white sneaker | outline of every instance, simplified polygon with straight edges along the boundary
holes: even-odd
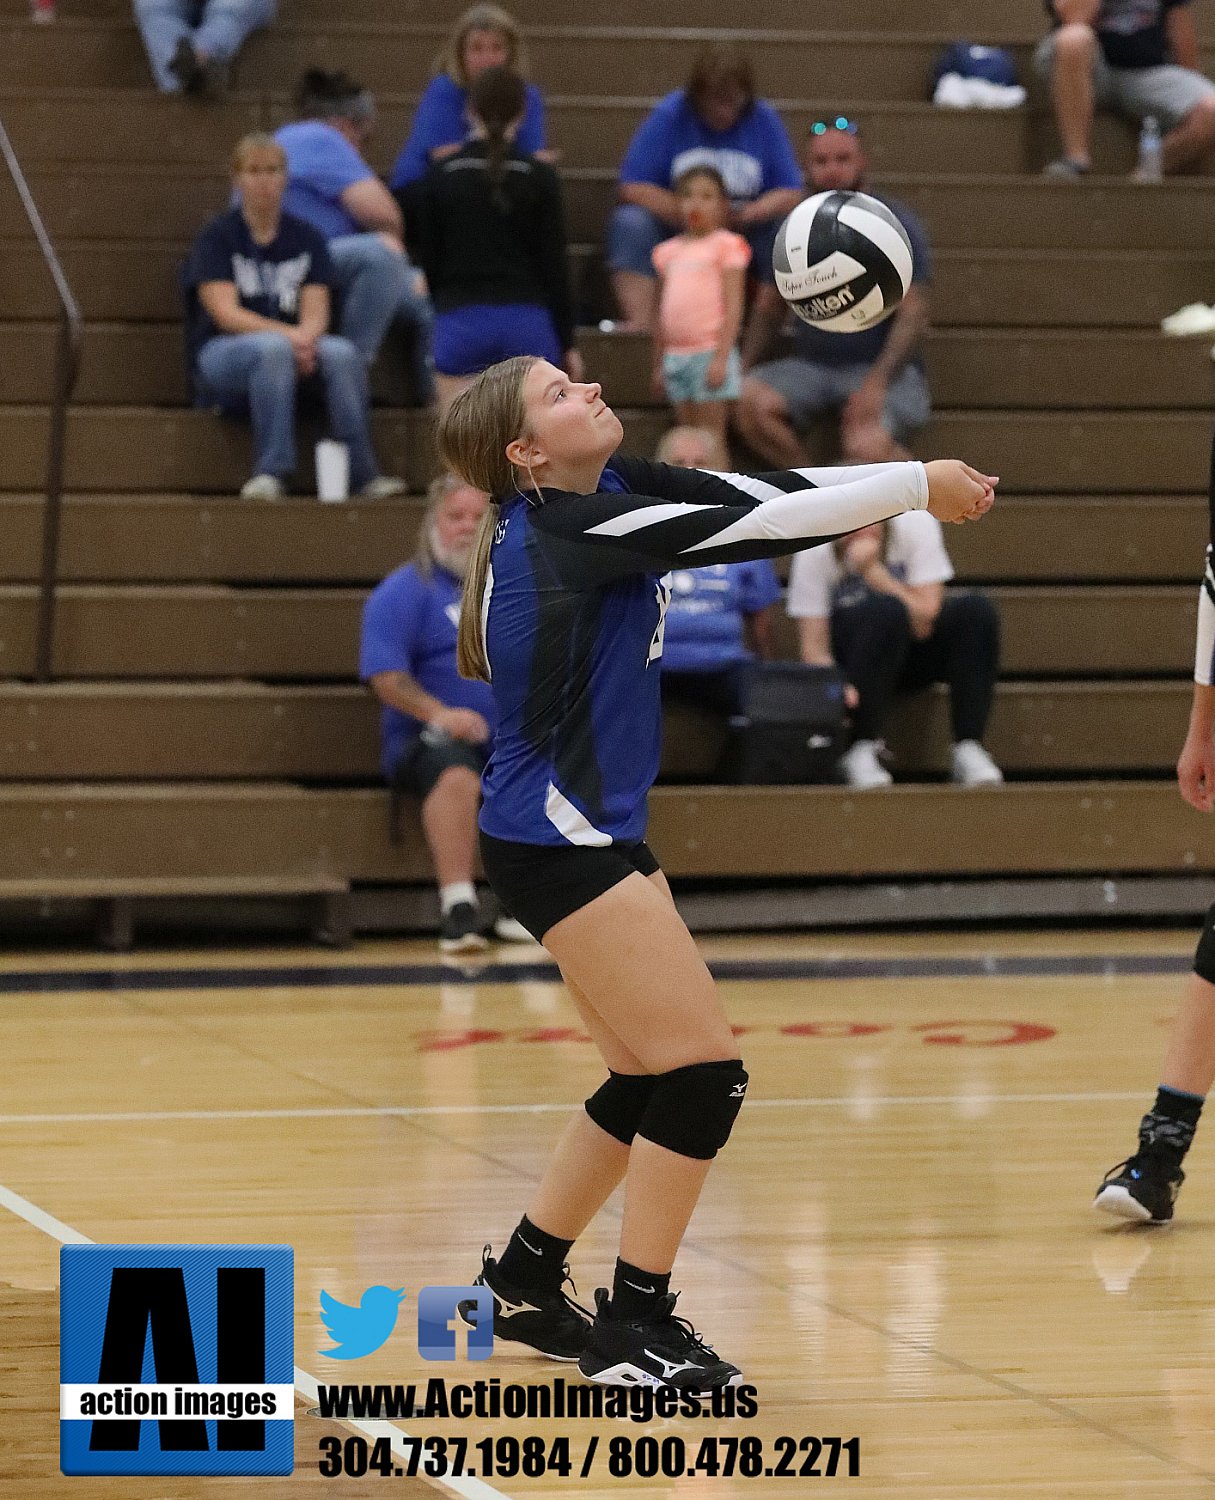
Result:
[[[493,924],[493,936],[499,941],[508,943],[535,944],[537,940],[533,936],[522,924],[512,917],[505,915],[500,915]]]
[[[839,761],[839,769],[848,785],[857,789],[871,789],[892,784],[893,776],[881,764],[878,757],[878,742],[871,740],[857,740]]]
[[[964,787],[1001,784],[1004,779],[1003,774],[990,755],[979,742],[971,739],[953,744],[951,751],[951,781]]]
[[[248,480],[241,488],[240,497],[246,500],[262,500],[273,501],[283,499],[286,494],[285,486],[279,478],[270,474],[257,474]]]
[[[368,482],[359,492],[360,498],[368,500],[382,500],[396,497],[407,493],[407,487],[404,481],[397,477],[381,475]]]
[[[1176,337],[1183,337],[1206,334],[1215,332],[1215,307],[1200,303],[1194,303],[1186,305],[1161,320],[1161,329],[1164,334]]]

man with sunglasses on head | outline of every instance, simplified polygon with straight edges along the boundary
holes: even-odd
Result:
[[[844,335],[820,331],[787,314],[792,349],[786,356],[758,364],[784,311],[753,330],[743,349],[744,363],[753,365],[743,385],[737,416],[739,431],[754,452],[774,469],[802,467],[811,462],[802,440],[807,429],[822,413],[839,413],[841,454],[847,462],[866,463],[906,460],[911,456],[905,445],[930,417],[930,396],[919,352],[928,324],[928,289],[931,279],[931,252],[925,231],[911,210],[871,190],[866,181],[867,159],[857,123],[841,114],[811,124],[804,155],[809,192],[866,191],[885,202],[903,223],[913,248],[913,282],[895,315],[872,329]]]

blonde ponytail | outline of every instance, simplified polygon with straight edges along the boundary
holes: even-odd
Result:
[[[485,646],[482,614],[494,530],[498,522],[498,506],[517,491],[515,471],[506,455],[507,445],[525,434],[527,416],[523,393],[524,379],[537,360],[535,356],[518,356],[490,367],[454,399],[440,422],[436,440],[442,463],[467,483],[489,495],[491,504],[482,519],[464,583],[457,643],[457,664],[462,677],[489,682],[490,672]]]
[[[498,522],[498,506],[492,502],[480,521],[463,586],[457,641],[457,667],[462,678],[490,682],[490,672],[485,645],[482,612],[494,531]]]

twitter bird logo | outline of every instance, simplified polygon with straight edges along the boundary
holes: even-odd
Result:
[[[322,1289],[320,1296],[322,1321],[336,1346],[318,1352],[330,1358],[347,1360],[363,1357],[380,1348],[393,1333],[400,1305],[405,1295],[404,1290],[377,1285],[369,1288],[363,1293],[358,1306],[345,1305]]]

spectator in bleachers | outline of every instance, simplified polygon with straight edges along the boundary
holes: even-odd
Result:
[[[740,711],[747,671],[754,661],[772,656],[772,609],[782,592],[772,562],[762,560],[676,570],[668,575],[671,594],[664,621],[662,691],[664,704],[685,702],[727,720]],[[709,429],[681,425],[668,431],[656,451],[657,460],[683,467],[727,471],[730,465],[719,434]]]
[[[487,366],[516,355],[534,354],[564,368],[574,380],[582,379],[582,361],[575,345],[561,186],[555,169],[520,150],[515,143],[525,110],[525,85],[517,73],[505,67],[483,70],[472,83],[469,99],[474,138],[431,166],[422,178],[402,192],[410,246],[428,277],[435,305],[434,356],[440,410],[445,410],[465,386]]]
[[[1040,43],[1034,57],[1035,70],[1049,83],[1064,154],[1045,169],[1048,176],[1076,180],[1091,170],[1091,139],[1095,108],[1111,109],[1138,122],[1153,116],[1163,132],[1162,163],[1165,174],[1191,169],[1215,143],[1215,85],[1199,72],[1199,43],[1190,0],[1044,0],[1054,28]]]
[[[518,25],[510,13],[493,4],[475,4],[458,18],[443,54],[435,61],[435,75],[420,98],[409,133],[390,174],[389,183],[395,193],[423,176],[432,162],[443,160],[471,140],[475,132],[469,109],[469,92],[477,77],[489,68],[508,67],[526,79],[527,61]],[[543,98],[534,84],[527,83],[525,107],[515,140],[518,151],[550,161],[555,154],[546,150]]]
[[[198,404],[251,416],[256,456],[254,474],[241,490],[242,498],[274,500],[284,497],[296,466],[295,417],[297,388],[305,381],[322,388],[332,436],[348,447],[351,485],[367,499],[402,493],[402,481],[380,475],[371,442],[367,367],[351,341],[329,333],[333,273],[325,241],[312,225],[283,212],[287,160],[281,146],[268,134],[243,137],[234,150],[232,164],[238,204],[206,225],[192,248],[183,276],[188,294],[187,344]]]
[[[411,348],[411,374],[415,402],[426,407],[434,401],[431,332],[432,313],[424,277],[405,255],[403,218],[395,199],[361,154],[374,129],[375,109],[372,95],[344,73],[310,69],[301,78],[294,98],[300,119],[280,128],[275,136],[287,153],[289,180],[285,204],[287,211],[313,224],[328,240],[339,297],[339,328],[371,364],[394,319],[405,325]]]
[[[615,294],[626,327],[647,331],[653,328],[657,294],[652,257],[655,246],[682,226],[681,211],[673,184],[692,165],[713,165],[723,178],[732,208],[729,227],[746,237],[752,249],[752,274],[766,284],[771,278],[772,251],[777,225],[802,197],[802,178],[785,127],[773,106],[757,96],[750,60],[733,48],[710,46],[699,55],[686,85],[663,98],[635,132],[619,172],[619,200],[608,231],[608,259]]]
[[[478,527],[487,505],[486,495],[448,474],[433,481],[414,559],[388,576],[371,594],[363,611],[360,674],[382,704],[383,773],[394,792],[394,825],[401,793],[421,798],[421,824],[436,872],[442,918],[440,945],[445,951],[472,951],[487,946],[487,924],[479,908],[474,883],[481,773],[488,755],[495,722],[494,698],[487,683],[462,678],[456,665],[456,639],[463,583]],[[531,941],[516,922],[501,917],[492,930],[502,939]]]
[[[790,354],[753,367],[745,378],[737,414],[739,430],[750,447],[774,469],[800,467],[810,462],[802,438],[815,419],[826,413],[839,413],[841,454],[849,462],[885,462],[910,458],[905,444],[930,418],[930,397],[919,351],[929,323],[928,292],[932,269],[928,238],[918,219],[908,208],[880,194],[875,194],[898,215],[913,247],[913,282],[895,314],[873,329],[842,335],[820,331],[789,315],[785,322],[792,328]],[[866,180],[867,159],[856,122],[839,115],[812,124],[805,149],[809,192],[871,190]],[[770,324],[755,338],[757,354],[774,330]]]
[[[275,18],[276,0],[134,0],[134,13],[141,32],[157,88],[163,92],[213,96],[226,86],[229,66],[250,34]]]
[[[888,785],[893,779],[879,758],[883,730],[897,690],[920,690],[935,682],[949,683],[952,733],[951,779],[967,787],[1000,783],[1003,775],[982,744],[998,676],[1000,620],[989,598],[974,592],[945,595],[944,584],[954,576],[939,520],[918,510],[857,531],[829,545],[794,555],[786,607],[798,623],[801,659],[809,664],[838,665],[850,685],[848,703],[853,712],[853,743],[839,765],[844,780],[858,790]]]
[[[675,408],[679,423],[708,428],[724,443],[729,412],[741,389],[741,365],[736,345],[742,323],[746,269],[752,255],[747,241],[724,227],[731,209],[722,178],[714,166],[698,165],[687,168],[676,180],[675,191],[683,215],[684,232],[657,245],[652,257],[661,285],[653,380],[656,394],[664,394]]]

